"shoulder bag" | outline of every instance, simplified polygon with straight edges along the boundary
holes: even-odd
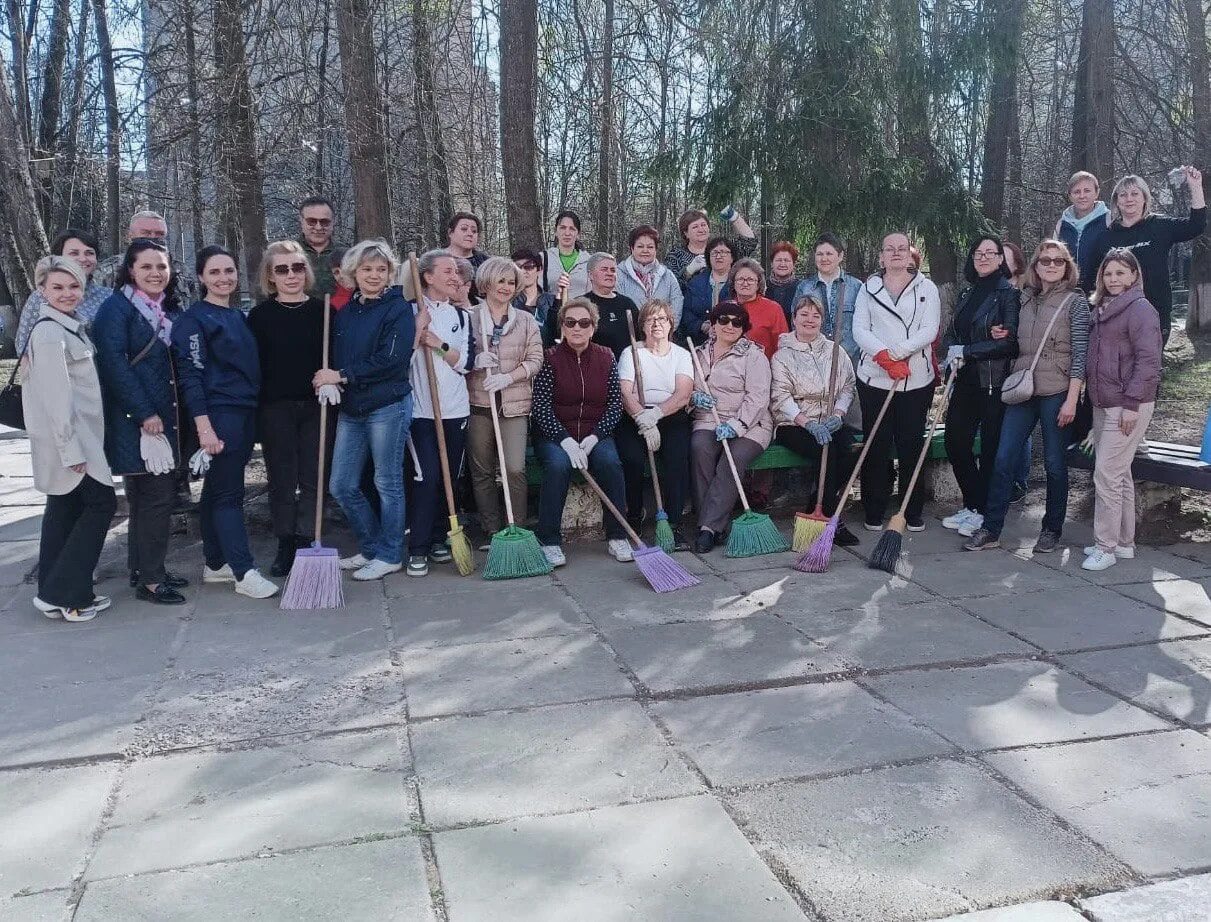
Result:
[[[1048,324],[1029,367],[1009,375],[1002,384],[1001,395],[1002,401],[1008,405],[1022,404],[1034,397],[1034,371],[1040,359],[1042,351],[1059,316],[1067,313],[1074,295],[1070,293],[1056,310]]]
[[[22,398],[22,385],[17,379],[21,364],[29,348],[33,335],[33,329],[43,322],[54,322],[52,317],[43,317],[38,319],[32,327],[24,349],[18,357],[8,381],[0,392],[0,424],[15,429],[25,431],[25,425]]]

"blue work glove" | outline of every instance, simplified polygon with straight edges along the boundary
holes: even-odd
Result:
[[[812,435],[820,446],[824,446],[831,441],[832,435],[824,424],[820,422],[810,422],[805,427],[808,433]]]
[[[714,407],[716,403],[714,398],[706,392],[696,390],[692,392],[690,400],[691,405],[699,409],[709,410]]]
[[[963,362],[964,358],[964,346],[960,344],[949,346],[944,363],[944,364],[957,366]]]
[[[728,423],[722,423],[716,427],[715,434],[717,441],[722,441],[735,438],[739,435],[734,428]]]
[[[838,415],[832,415],[822,420],[823,426],[827,429],[830,434],[834,434],[842,427],[842,418]]]
[[[726,205],[719,213],[720,218],[725,221],[730,222],[737,216],[737,212],[733,205]]]

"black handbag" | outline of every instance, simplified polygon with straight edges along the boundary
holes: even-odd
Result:
[[[21,384],[17,381],[17,377],[21,363],[29,346],[29,340],[27,340],[25,347],[18,357],[8,382],[0,392],[0,424],[15,429],[25,431],[25,426]],[[43,322],[53,319],[44,317],[35,322],[34,327]],[[31,327],[30,340],[33,334]]]

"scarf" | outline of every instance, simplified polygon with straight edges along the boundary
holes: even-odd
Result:
[[[156,299],[130,285],[126,285],[122,288],[123,293],[150,325],[158,338],[167,346],[171,347],[171,336],[172,322],[163,309],[164,293],[160,294]]]
[[[646,296],[650,299],[659,274],[659,271],[662,266],[658,260],[652,262],[647,269],[641,266],[632,258],[631,262],[633,270],[637,278],[644,290]]]

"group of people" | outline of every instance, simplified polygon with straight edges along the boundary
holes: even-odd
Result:
[[[183,469],[201,477],[202,579],[260,599],[279,591],[256,567],[243,517],[245,470],[257,440],[263,447],[277,550],[269,575],[285,577],[312,524],[306,518],[326,486],[342,508],[358,544],[339,564],[360,581],[404,570],[416,578],[449,559],[441,452],[456,476],[464,472],[486,538],[501,527],[502,486],[519,523],[527,520],[526,454],[530,444],[542,468],[536,532],[551,565],[563,565],[561,522],[573,471],[589,471],[635,531],[644,529],[649,461],[659,479],[676,549],[707,553],[725,537],[744,473],[773,441],[817,464],[828,444],[823,511],[834,512],[859,434],[869,445],[860,480],[865,528],[881,530],[896,482],[906,492],[939,381],[947,386],[946,448],[963,496],[963,508],[942,522],[967,537],[970,551],[995,546],[1028,460],[1031,433],[1041,426],[1048,500],[1036,552],[1051,552],[1060,542],[1068,494],[1066,452],[1083,393],[1091,407],[1096,459],[1096,539],[1083,566],[1100,570],[1135,552],[1131,459],[1153,412],[1171,305],[1166,253],[1206,226],[1200,174],[1185,166],[1193,208],[1185,220],[1152,213],[1149,186],[1136,175],[1119,180],[1106,206],[1091,173],[1075,173],[1068,187],[1071,205],[1028,261],[1016,246],[985,234],[967,253],[964,288],[943,331],[938,289],[920,270],[920,255],[904,232],[883,238],[877,272],[864,281],[846,274],[844,241],[827,232],[814,241],[814,273],[800,279],[794,243],[773,245],[768,271],[755,259],[756,235],[734,208],[720,213],[730,233],[714,235],[705,212],[690,210],[678,222],[679,239],[661,259],[662,234],[650,224],[633,229],[626,258],[582,249],[580,217],[570,210],[556,216],[554,246],[493,257],[479,249],[480,219],[460,211],[447,224],[447,247],[421,255],[412,274],[381,239],[337,249],[333,203],[317,196],[300,204],[300,238],[269,243],[255,279],[241,281],[237,259],[219,245],[198,251],[191,279],[169,257],[165,219],[150,211],[133,216],[125,253],[100,264],[96,239],[84,230],[66,229],[41,263],[16,336],[36,486],[46,494],[36,606],[49,617],[88,621],[111,603],[93,592],[92,574],[116,506],[113,475],[122,476],[129,510],[129,570],[139,600],[179,605],[189,579],[166,570],[170,517]],[[633,559],[624,528],[606,515],[607,550],[620,561]],[[923,495],[917,489],[903,502],[909,530],[924,529]],[[319,483],[320,444],[331,452],[330,483]],[[245,315],[240,288],[255,288],[261,298]],[[336,409],[336,426],[322,426],[321,403]],[[685,528],[686,496],[692,496],[694,527]],[[858,542],[842,525],[837,542]]]

